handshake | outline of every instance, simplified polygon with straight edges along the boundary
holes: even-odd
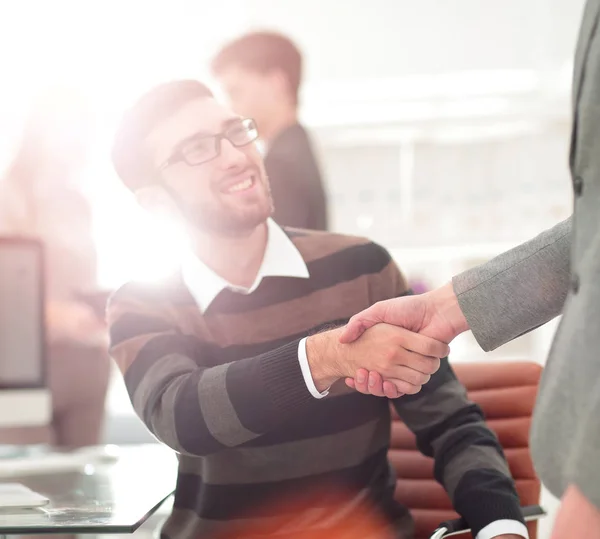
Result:
[[[344,378],[347,385],[362,393],[395,398],[405,394],[417,394],[440,366],[440,359],[449,355],[449,343],[459,334],[469,329],[468,324],[461,310],[451,284],[422,295],[399,298],[380,302],[351,318],[347,326],[308,337],[306,344],[306,353],[315,385],[322,392],[340,378]]]

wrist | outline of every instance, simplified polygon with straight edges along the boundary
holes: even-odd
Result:
[[[470,329],[466,318],[460,307],[452,282],[450,282],[445,285],[431,292],[430,292],[433,305],[437,315],[447,322],[451,329],[455,337],[464,332]]]
[[[309,336],[306,341],[306,354],[308,363],[315,386],[319,392],[323,392],[344,375],[340,370],[337,361],[337,352],[336,348],[340,346],[338,342],[340,329],[337,329]]]

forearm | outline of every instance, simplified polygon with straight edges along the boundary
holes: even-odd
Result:
[[[571,218],[533,239],[479,266],[454,277],[453,284],[458,302],[476,339],[484,350],[491,350],[547,322],[561,313],[568,291],[570,276]]]
[[[485,424],[483,414],[478,406],[468,405],[455,414],[446,426],[446,432],[433,442],[436,478],[444,485],[450,496],[456,511],[466,519],[475,533],[496,521],[505,520],[524,522],[520,510],[520,502],[506,461],[501,447],[495,436]]]
[[[444,487],[452,501],[455,508],[467,521],[476,535],[481,529],[498,520],[514,520],[522,522],[519,500],[498,440],[485,424],[481,409],[468,399],[464,387],[458,382],[447,361],[444,361],[441,368],[423,388],[420,394],[392,401],[400,416],[416,435],[419,450],[435,460],[435,477]]]
[[[205,368],[198,366],[198,361],[183,353],[185,348],[176,344],[177,336],[173,336],[171,346],[165,346],[165,342],[150,341],[139,351],[124,375],[127,388],[135,411],[154,435],[165,444],[181,453],[202,456],[243,444],[275,428],[314,400],[304,382],[298,360],[298,340],[270,352],[221,365]],[[125,353],[117,348],[113,353],[117,355]]]
[[[492,523],[501,520],[509,520],[524,523],[520,509],[520,502],[506,461],[501,448],[494,434],[486,427],[481,409],[470,407],[454,415],[453,422],[456,426],[449,424],[444,435],[433,442],[434,450],[436,478],[443,484],[450,495],[456,511],[466,519],[475,533]]]

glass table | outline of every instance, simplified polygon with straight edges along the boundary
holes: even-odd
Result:
[[[91,452],[39,455],[29,468],[23,465],[24,459],[16,459],[15,474],[11,473],[10,463],[5,460],[0,467],[0,481],[22,483],[50,499],[50,503],[42,508],[28,509],[0,509],[0,536],[15,535],[59,534],[105,534],[132,533],[151,516],[174,491],[177,467],[177,458],[171,450],[158,444],[116,448],[116,459],[100,452]],[[53,469],[52,458],[56,464]]]

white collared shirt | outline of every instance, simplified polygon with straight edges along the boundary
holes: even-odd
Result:
[[[267,224],[268,232],[267,243],[263,260],[253,284],[248,288],[233,285],[217,274],[207,266],[196,256],[190,252],[184,258],[182,266],[183,280],[202,312],[206,311],[212,302],[222,290],[227,289],[243,294],[250,294],[258,288],[264,277],[273,276],[305,279],[310,277],[308,269],[302,256],[294,244],[286,234],[272,219],[268,219]],[[491,523],[480,531],[476,539],[491,539],[502,534],[516,534],[528,539],[527,529],[521,522],[509,520],[499,520]],[[319,393],[314,383],[306,354],[306,337],[300,341],[298,349],[298,358],[305,383],[312,396],[319,399],[328,395],[328,390]]]
[[[222,290],[227,289],[243,294],[250,294],[258,288],[264,277],[273,276],[295,278],[309,278],[309,272],[303,257],[290,239],[285,233],[272,219],[267,219],[268,236],[264,257],[256,277],[252,285],[248,288],[237,286],[229,282],[212,270],[191,252],[187,253],[183,260],[182,269],[183,280],[202,312],[205,312],[216,297]],[[319,392],[314,384],[306,353],[306,337],[300,341],[298,349],[298,356],[305,384],[312,395],[316,398],[322,398],[327,395],[329,391]]]
[[[184,258],[182,269],[183,279],[202,312],[205,312],[216,297],[222,290],[227,289],[243,294],[250,294],[258,288],[264,277],[273,276],[296,278],[309,278],[308,269],[301,254],[286,234],[272,219],[267,219],[268,237],[264,257],[256,277],[251,286],[247,288],[231,284],[207,266],[196,256],[189,251]]]

